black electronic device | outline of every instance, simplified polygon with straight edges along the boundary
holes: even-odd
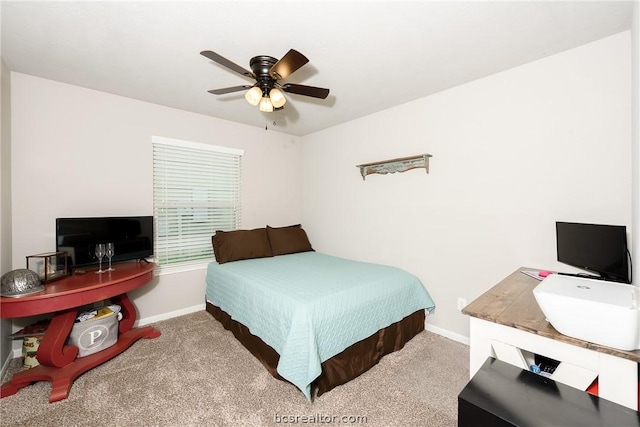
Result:
[[[114,254],[112,258],[112,262],[142,259],[153,256],[153,216],[123,216],[121,217],[94,217],[56,218],[56,251],[66,251],[70,259],[70,268],[98,264],[98,260],[95,254],[95,246],[99,243],[114,243]]]
[[[535,364],[538,368],[540,372],[535,372],[544,376],[549,377],[555,372],[560,363],[559,361],[546,357],[541,355],[535,354],[534,359]]]
[[[631,276],[629,267],[626,226],[564,222],[556,222],[557,260],[562,263],[597,274],[594,278],[627,283],[631,283]]]

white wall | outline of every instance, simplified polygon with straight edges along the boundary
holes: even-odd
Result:
[[[11,234],[11,163],[11,116],[10,101],[11,97],[10,78],[10,73],[4,61],[0,61],[0,153],[0,276],[11,270],[11,245],[12,241]],[[11,319],[0,319],[0,373],[4,372],[4,368],[9,359],[11,345],[3,338],[11,333]]]
[[[242,199],[243,204],[242,227],[249,228],[300,223],[300,138],[82,88],[18,73],[12,73],[12,112],[13,268],[25,268],[25,255],[55,250],[55,217],[138,215],[152,215],[152,148],[151,139],[153,135],[244,149]],[[155,278],[153,283],[132,293],[142,321],[204,304],[204,269],[188,272],[163,275]]]
[[[399,266],[420,277],[437,304],[436,314],[428,323],[459,337],[468,336],[468,318],[457,311],[457,296],[471,301],[520,266],[571,271],[555,261],[555,220],[631,225],[631,78],[630,31],[556,55],[305,137],[303,147],[303,222],[317,250],[342,256]],[[392,175],[369,175],[364,183],[355,165],[423,153],[432,154],[430,175],[420,169]]]
[[[640,273],[640,2],[635,2],[634,5],[632,25],[632,121],[632,156],[633,182],[632,186],[633,198],[633,222],[632,226],[633,236],[633,245],[632,249],[633,265],[635,266],[636,276]],[[637,279],[633,282],[640,287],[640,280]]]

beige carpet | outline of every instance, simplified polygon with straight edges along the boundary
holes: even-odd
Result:
[[[207,313],[203,311],[155,324],[163,336],[153,340],[140,340],[124,353],[80,376],[74,383],[66,400],[49,404],[48,397],[51,388],[49,382],[39,382],[22,389],[15,395],[0,399],[0,425],[8,426],[266,426],[288,424],[394,426],[457,426],[457,396],[468,380],[468,347],[429,332],[423,332],[410,341],[403,350],[387,356],[374,368],[347,384],[336,388],[309,403],[297,388],[270,376],[260,363]],[[4,381],[20,367],[19,359],[14,359]]]

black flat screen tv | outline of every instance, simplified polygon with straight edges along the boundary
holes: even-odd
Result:
[[[126,216],[121,217],[94,217],[56,218],[56,251],[67,251],[69,259],[69,265],[73,268],[99,264],[95,253],[95,244],[112,242],[114,246],[113,262],[143,259],[153,255],[153,216]],[[108,261],[106,257],[102,261]]]
[[[568,222],[556,222],[557,260],[562,263],[598,274],[600,279],[630,283],[626,228],[626,226],[576,223]]]

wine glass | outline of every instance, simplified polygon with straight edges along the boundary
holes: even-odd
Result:
[[[114,252],[114,245],[112,242],[108,242],[110,243],[107,243],[105,249],[105,253],[109,260],[109,268],[105,271],[113,271],[116,269],[112,268],[111,261],[112,256],[113,258]]]
[[[95,254],[99,261],[99,270],[95,272],[97,273],[95,274],[100,274],[104,272],[101,267],[102,259],[105,255],[105,245],[102,243],[98,243],[100,244],[96,244],[95,250]]]

